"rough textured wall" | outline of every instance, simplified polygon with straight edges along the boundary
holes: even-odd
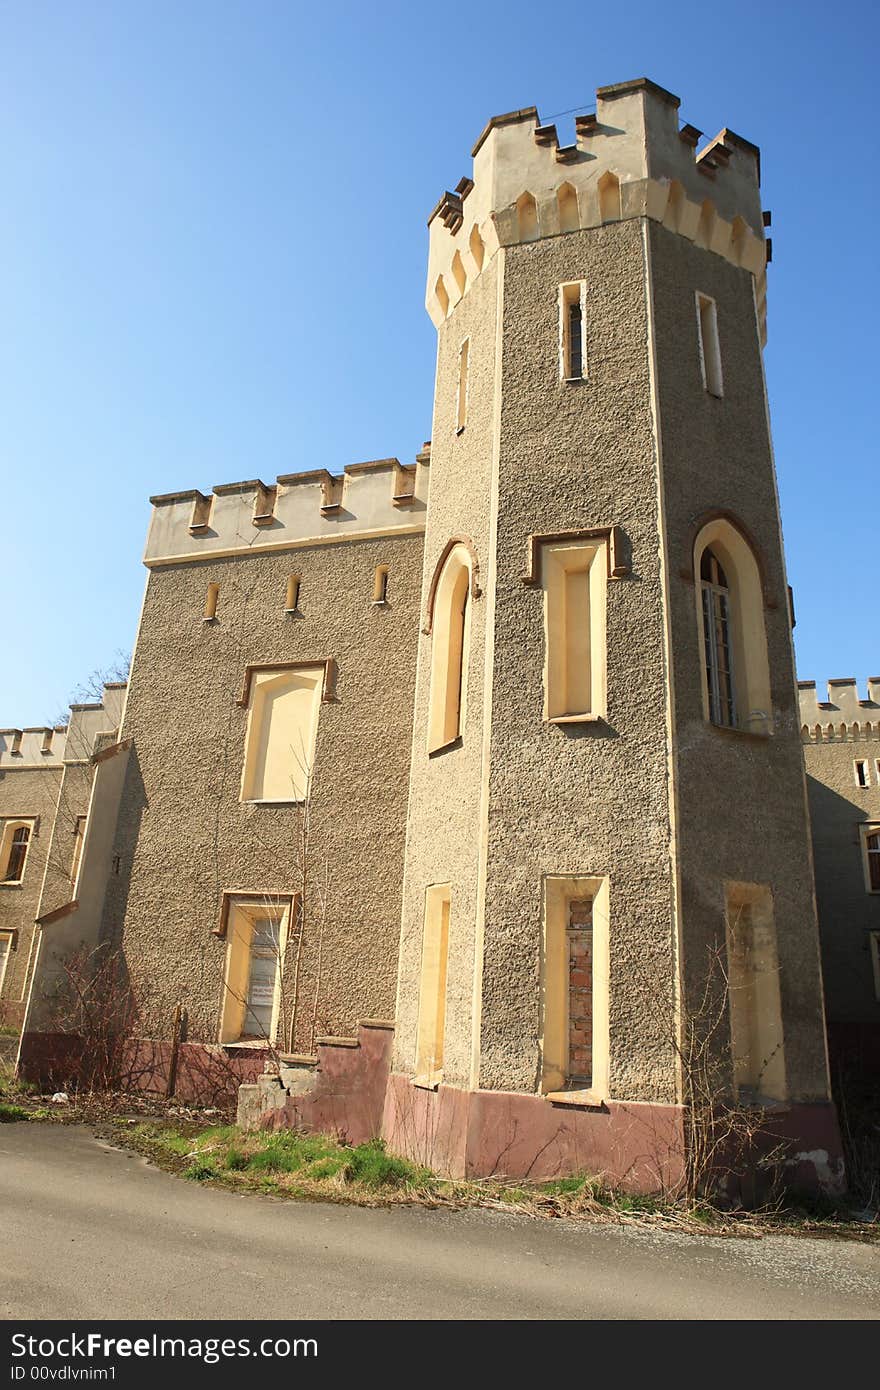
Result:
[[[45,915],[70,901],[73,896],[72,870],[76,841],[75,834],[78,817],[87,815],[92,782],[93,770],[89,762],[65,762],[58,795],[57,812],[51,831],[51,841],[48,848],[46,873],[39,905],[39,915]]]
[[[669,557],[671,638],[675,698],[678,824],[682,878],[682,916],[685,971],[693,993],[705,965],[709,944],[724,941],[724,879],[770,884],[774,901],[788,1082],[792,1098],[822,1098],[827,1092],[821,986],[801,743],[776,490],[750,274],[661,227],[650,224],[665,504]],[[720,729],[704,720],[701,690],[702,651],[696,616],[692,548],[700,518],[709,510],[735,513],[753,538],[765,581],[765,617],[775,732],[771,738]],[[704,391],[700,370],[695,303],[697,289],[716,299],[724,384],[723,399]]]
[[[430,758],[427,752],[431,639],[420,632],[409,813],[394,1065],[403,1071],[414,1071],[425,894],[430,883],[451,884],[444,1064],[444,1078],[449,1084],[470,1085],[478,886],[481,836],[480,820],[486,628],[490,595],[470,601],[470,635],[462,744]],[[431,461],[431,483],[425,544],[423,590],[425,597],[444,546],[454,536],[467,536],[476,550],[483,589],[489,581],[498,276],[503,255],[499,254],[470,288],[439,333]],[[470,338],[467,426],[456,434],[456,410],[460,348],[464,338]]]
[[[540,966],[542,937],[542,876],[548,874],[607,875],[610,881],[610,1090],[619,1099],[674,1099],[672,1059],[672,898],[669,841],[663,619],[642,224],[631,220],[508,249],[505,281],[497,567],[498,584],[493,682],[491,781],[480,1085],[535,1092],[539,1083]],[[632,554],[632,577],[609,580],[607,598],[607,722],[560,727],[542,722],[544,630],[541,591],[522,585],[529,533],[621,525]],[[587,380],[573,385],[560,381],[558,363],[558,286],[581,278],[587,282],[585,337]]]
[[[39,826],[31,838],[22,884],[0,884],[0,932],[14,932],[0,999],[0,1023],[18,1026],[23,1016],[29,964],[35,931],[35,919],[39,912],[41,892],[62,776],[62,767],[9,769],[0,774],[0,820],[22,817],[39,818]]]
[[[127,962],[144,1010],[144,1028],[166,1034],[178,999],[189,1009],[190,1038],[217,1039],[226,943],[215,935],[223,890],[272,894],[294,890],[301,811],[296,807],[240,803],[247,711],[236,704],[249,663],[334,658],[338,664],[337,701],[320,706],[313,789],[312,871],[319,876],[325,855],[329,864],[329,894],[323,941],[323,975],[317,980],[319,933],[314,893],[310,898],[303,950],[297,1047],[310,1046],[313,1004],[317,993],[317,1032],[353,1033],[357,1018],[391,1016],[394,1001],[422,551],[421,537],[368,540],[162,567],[151,572],[135,657],[122,737],[134,739],[117,839],[118,872],[111,876],[105,912],[105,934],[121,934]],[[381,563],[390,567],[386,608],[371,605],[374,568]],[[300,619],[284,616],[287,576],[301,574]],[[207,583],[220,584],[216,625],[202,622]]]
[[[813,846],[827,1016],[830,1022],[871,1023],[880,1028],[880,1002],[876,997],[868,932],[880,930],[880,895],[867,893],[859,828],[865,821],[880,823],[880,776],[876,767],[880,754],[880,740],[811,744],[804,745]],[[853,762],[856,757],[869,761],[872,784],[864,789],[855,785]]]

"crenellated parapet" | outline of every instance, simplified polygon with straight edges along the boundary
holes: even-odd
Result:
[[[270,484],[257,479],[216,486],[209,494],[194,489],[151,497],[153,508],[144,557],[147,566],[227,555],[245,551],[262,551],[424,531],[431,446],[427,443],[411,465],[403,465],[395,457],[349,465],[337,476],[323,469],[280,475]]]
[[[880,741],[880,676],[867,678],[868,699],[860,698],[856,679],[851,677],[832,679],[827,682],[828,700],[819,700],[815,680],[799,681],[798,688],[803,743],[850,742],[866,740]]]
[[[454,192],[445,192],[429,218],[430,242],[426,308],[438,328],[500,248],[632,217],[648,216],[696,243],[753,273],[763,334],[765,321],[766,272],[769,250],[760,193],[760,156],[757,147],[726,128],[698,150],[702,133],[691,125],[679,125],[679,99],[646,78],[597,89],[596,112],[576,118],[574,144],[560,145],[555,125],[541,125],[535,106],[491,118],[473,149],[473,177],[461,178]]]
[[[126,682],[112,682],[103,684],[101,701],[70,704],[67,725],[32,726],[0,730],[0,773],[11,770],[57,768],[75,762],[88,761],[95,749],[96,739],[105,731],[118,729],[127,688]]]

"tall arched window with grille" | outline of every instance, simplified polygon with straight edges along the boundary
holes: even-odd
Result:
[[[706,678],[708,690],[711,722],[726,727],[736,727],[736,711],[732,663],[731,601],[726,574],[713,550],[707,546],[702,555],[700,569]]]
[[[764,586],[757,556],[743,529],[728,516],[716,516],[701,526],[694,543],[694,572],[704,716],[713,726],[766,736],[772,734],[774,723],[765,618]]]

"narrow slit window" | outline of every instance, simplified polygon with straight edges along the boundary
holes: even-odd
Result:
[[[736,727],[736,716],[732,664],[731,615],[730,593],[725,573],[711,549],[707,547],[703,552],[700,569],[701,579],[705,667],[709,698],[710,721],[723,727]]]
[[[41,753],[45,755],[51,754],[53,742],[54,733],[53,729],[48,728],[43,731],[43,736],[41,748]]]
[[[869,940],[875,997],[880,1002],[880,931],[871,931],[869,935]],[[2,983],[2,975],[0,975],[0,983]]]
[[[215,583],[210,583],[207,588],[203,620],[206,623],[215,621],[216,617],[219,591],[219,584]]]
[[[544,549],[542,563],[545,627],[544,708],[545,720],[561,722],[605,718],[606,688],[605,616],[607,567],[605,543],[581,542],[574,544],[547,545]]]
[[[854,770],[855,782],[858,787],[863,789],[868,787],[870,783],[869,768],[867,760],[854,760]]]
[[[444,1050],[447,980],[448,945],[451,893],[450,885],[431,885],[426,892],[418,1025],[416,1068],[417,1078],[428,1084],[437,1084],[442,1077]]]
[[[285,610],[288,614],[296,614],[299,610],[299,600],[300,596],[301,578],[297,573],[289,576],[287,583]]]
[[[384,605],[387,601],[387,591],[389,571],[388,566],[379,566],[375,567],[372,602],[376,605]]]
[[[723,396],[723,384],[716,304],[714,300],[698,292],[696,297],[697,309],[698,334],[703,385],[708,393],[718,397]]]
[[[73,835],[73,847],[70,872],[70,880],[71,890],[75,889],[81,861],[85,829],[87,818],[84,814],[76,817]]]
[[[456,414],[456,427],[458,434],[463,431],[467,423],[468,392],[469,339],[465,339],[461,346],[459,357],[459,365]]]
[[[560,302],[560,374],[562,379],[568,381],[582,380],[585,376],[585,350],[584,337],[585,315],[585,285],[582,281],[561,286],[559,298]]]

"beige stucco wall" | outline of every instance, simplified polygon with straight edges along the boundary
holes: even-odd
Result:
[[[611,1092],[616,1096],[671,1095],[674,1084],[670,1051],[672,928],[662,610],[641,224],[628,222],[508,249],[480,276],[440,330],[425,578],[450,535],[464,531],[476,544],[487,594],[473,605],[467,718],[462,747],[428,760],[424,732],[429,638],[421,637],[398,1017],[398,1066],[411,1067],[424,890],[431,881],[452,882],[445,1081],[536,1092],[540,1074],[540,981],[544,874],[609,875],[611,911]],[[529,533],[621,524],[635,558],[635,576],[608,582],[608,724],[567,728],[543,723],[544,638],[541,591],[523,586]],[[583,277],[589,284],[588,382],[571,387],[558,380],[558,284]],[[453,432],[458,345],[470,334],[470,413],[464,436]],[[489,616],[494,615],[494,645],[490,629],[491,721],[481,698]],[[497,288],[488,277],[503,275],[503,336],[496,342]],[[472,1027],[478,1027],[477,1066],[471,1070]],[[485,916],[477,891],[482,873],[485,883]],[[650,1010],[644,1006],[648,991],[658,995]],[[472,1006],[475,979],[481,1017]]]
[[[663,228],[649,223],[665,516],[669,559],[669,589],[684,966],[691,997],[696,995],[708,945],[723,938],[724,880],[768,884],[772,892],[778,951],[788,1085],[792,1099],[821,1098],[828,1094],[817,929],[787,591],[781,546],[779,517],[751,274]],[[750,534],[764,577],[764,615],[771,686],[773,737],[761,737],[717,729],[704,718],[701,676],[703,658],[692,574],[692,546],[701,519],[707,511],[732,513]],[[702,386],[694,302],[697,289],[716,299],[724,382],[723,398],[710,396]]]
[[[143,1030],[167,1036],[176,1002],[188,1008],[191,1038],[217,1040],[226,942],[216,936],[222,892],[281,893],[298,887],[295,863],[301,813],[294,807],[239,802],[248,711],[237,703],[249,663],[334,659],[338,665],[337,700],[320,706],[313,788],[313,870],[329,860],[329,893],[317,1032],[352,1033],[357,1019],[393,1013],[421,563],[421,537],[414,535],[213,559],[209,562],[159,566],[150,573],[121,737],[132,741],[116,848],[118,870],[110,874],[104,929],[109,938],[120,939],[144,1014]],[[308,926],[304,949],[299,1046],[308,1045],[317,951],[316,927]],[[374,569],[380,563],[389,565],[388,607],[372,606]],[[287,576],[301,574],[300,617],[284,616]],[[220,584],[216,624],[202,622],[207,583]]]
[[[418,672],[414,720],[409,734],[412,752],[399,982],[397,992],[396,1066],[414,1073],[426,888],[433,884],[450,884],[450,901],[444,1078],[465,1087],[471,1083],[475,977],[479,953],[477,931],[480,917],[481,857],[486,808],[482,778],[486,702],[485,698],[487,626],[492,614],[491,540],[493,532],[492,498],[497,431],[494,409],[497,364],[496,335],[500,303],[503,254],[499,254],[473,287],[439,335],[437,379],[431,451],[431,487],[424,552],[422,620],[432,576],[450,538],[466,538],[475,553],[481,597],[470,599],[469,644],[462,745],[428,757],[428,732],[431,638],[418,630]],[[455,433],[460,347],[469,338],[468,422],[463,433]]]
[[[880,894],[867,892],[860,826],[868,822],[880,823],[880,682],[870,682],[870,699],[846,712],[830,702],[839,692],[831,685],[828,699],[817,710],[815,689],[801,690],[802,716],[807,726],[803,751],[806,765],[827,1015],[830,1022],[880,1024],[880,1003],[876,995],[868,933],[880,931]],[[863,788],[856,784],[854,762],[857,758],[868,763],[869,785]]]
[[[31,839],[21,884],[0,884],[0,932],[14,933],[0,998],[0,1023],[18,1026],[22,1020],[41,891],[48,856],[63,770],[59,762],[48,760],[49,765],[3,766],[0,770],[0,820],[15,818],[38,818],[39,824]]]

